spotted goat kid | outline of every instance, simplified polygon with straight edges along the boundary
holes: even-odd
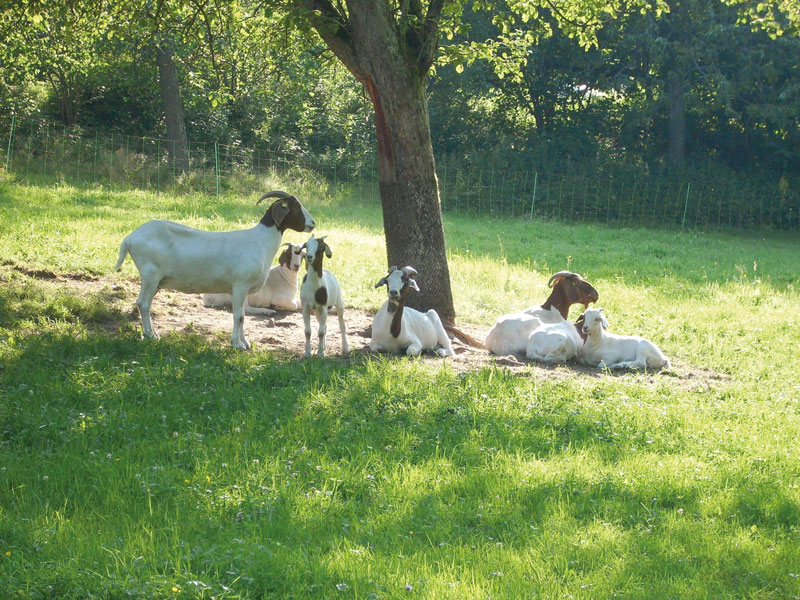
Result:
[[[301,248],[307,250],[305,256],[307,271],[302,281],[300,293],[305,331],[305,357],[311,356],[311,326],[310,319],[312,311],[316,314],[319,325],[317,355],[322,358],[325,354],[328,308],[335,307],[337,312],[342,340],[342,354],[349,354],[344,317],[344,306],[340,286],[334,275],[328,270],[322,267],[324,257],[332,258],[332,252],[325,240],[325,236],[316,239],[313,235]]]

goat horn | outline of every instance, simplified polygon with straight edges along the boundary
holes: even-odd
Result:
[[[402,271],[407,275],[413,277],[417,277],[418,273],[414,268],[410,266],[402,267]]]
[[[283,191],[279,190],[274,190],[264,194],[257,202],[257,205],[261,203],[264,199],[272,197],[281,198],[289,198],[293,196]]]
[[[574,273],[567,271],[560,271],[551,277],[548,283],[548,287],[553,287],[555,281],[567,276],[574,275]]]

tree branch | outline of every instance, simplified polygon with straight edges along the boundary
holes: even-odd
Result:
[[[440,36],[440,20],[445,0],[431,0],[428,10],[419,32],[420,50],[419,48],[418,64],[423,73],[427,73],[434,62]]]
[[[361,72],[353,45],[348,19],[342,11],[336,7],[328,0],[298,0],[296,1],[308,11],[308,19],[312,26],[333,52],[359,81],[364,82],[365,78]]]

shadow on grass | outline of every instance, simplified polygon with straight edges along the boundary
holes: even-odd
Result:
[[[147,569],[162,572],[165,557],[185,556],[181,570],[202,579],[229,572],[223,579],[249,595],[298,593],[327,596],[344,582],[352,590],[375,590],[375,578],[391,579],[393,556],[407,556],[411,573],[425,564],[451,564],[453,569],[491,570],[484,557],[496,551],[519,557],[535,554],[550,575],[569,563],[573,581],[603,572],[613,553],[616,581],[641,580],[653,589],[674,584],[652,581],[652,571],[669,567],[671,578],[725,594],[753,592],[765,584],[787,591],[775,577],[782,554],[765,560],[758,544],[727,556],[704,543],[693,545],[684,538],[696,535],[733,547],[747,527],[756,526],[778,546],[800,517],[796,499],[772,479],[721,471],[708,478],[691,478],[656,466],[683,449],[677,431],[674,445],[648,444],[634,425],[626,429],[567,382],[533,384],[493,369],[463,375],[444,369],[432,374],[417,362],[366,356],[359,362],[332,359],[303,361],[272,353],[238,353],[196,336],[170,335],[158,342],[142,341],[132,325],[115,336],[97,335],[67,324],[7,343],[1,381],[6,397],[0,411],[0,449],[9,468],[1,473],[4,501],[8,516],[26,514],[28,525],[2,530],[6,543],[25,544],[33,532],[30,524],[48,518],[55,506],[69,528],[89,517],[97,542],[137,557],[136,532],[155,519],[160,530],[142,560]],[[79,563],[86,549],[48,535],[50,545],[30,554],[29,572],[42,580],[32,588],[69,576],[58,555],[66,552]],[[388,570],[368,577],[340,556],[360,547]],[[728,497],[724,512],[709,520],[704,503],[714,494]],[[643,456],[640,473],[623,474],[633,453]],[[582,545],[577,538],[597,529],[608,536]],[[125,587],[132,573],[125,568],[112,582]],[[718,575],[703,574],[704,560],[718,565]],[[752,573],[736,580],[725,579],[724,573]],[[694,556],[695,563],[680,561],[683,552]]]

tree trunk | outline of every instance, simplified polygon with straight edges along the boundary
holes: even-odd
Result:
[[[173,49],[168,45],[156,45],[156,52],[161,92],[162,105],[168,137],[170,141],[169,146],[170,161],[174,161],[176,169],[182,172],[189,169],[189,155],[184,116],[178,81],[177,70],[173,57]]]
[[[424,81],[409,81],[407,85],[396,88],[389,84],[381,90],[369,76],[366,85],[374,106],[378,136],[378,173],[387,250],[388,266],[413,266],[419,273],[420,294],[409,298],[407,304],[420,310],[435,309],[443,320],[451,321],[455,318],[446,253],[436,173],[430,134]]]
[[[394,19],[392,8],[385,0],[347,0],[349,22],[347,28],[317,27],[319,33],[345,65],[365,86],[374,106],[378,149],[378,172],[387,249],[387,266],[411,266],[418,270],[420,293],[409,297],[407,305],[421,310],[436,309],[443,321],[452,321],[455,316],[447,260],[425,89],[425,82],[435,48],[431,36],[414,37],[415,31],[402,33]],[[317,4],[332,11],[328,3]],[[429,62],[420,56],[431,57]]]
[[[671,168],[678,170],[682,168],[684,163],[686,143],[686,119],[685,110],[684,87],[675,73],[668,73],[666,80],[666,94],[668,113],[668,163]]]

